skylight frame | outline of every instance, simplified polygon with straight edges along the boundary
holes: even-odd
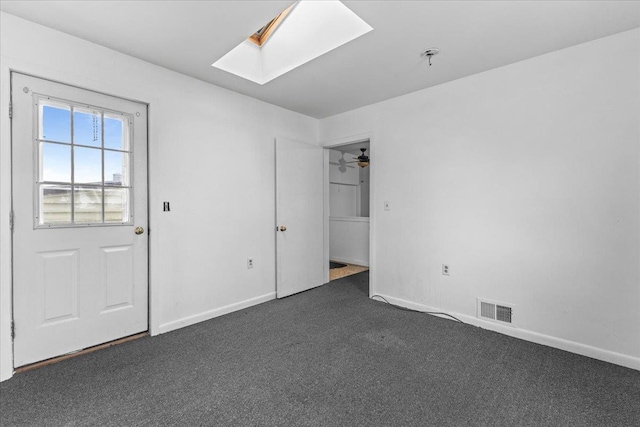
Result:
[[[260,47],[264,45],[272,34],[284,20],[291,11],[297,4],[297,2],[288,7],[282,12],[268,23],[249,37],[247,40],[251,42]]]
[[[270,32],[269,43],[264,43],[260,46],[246,38],[237,46],[217,60],[212,66],[258,84],[263,85],[347,43],[356,39],[374,29],[339,0],[325,0],[321,1],[301,0],[290,11],[286,19],[280,20],[278,27]],[[259,30],[258,36],[263,35],[267,28]],[[327,31],[327,23],[331,23],[331,31]]]

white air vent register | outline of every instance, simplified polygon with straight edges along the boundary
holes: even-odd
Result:
[[[496,323],[507,324],[513,327],[513,310],[514,306],[511,304],[500,303],[478,298],[477,301],[478,304],[477,317],[481,319],[492,321]]]

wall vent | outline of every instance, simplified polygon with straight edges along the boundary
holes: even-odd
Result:
[[[513,326],[513,305],[500,303],[478,299],[478,310],[477,317],[483,319],[493,321],[497,323],[509,324]]]
[[[495,320],[496,316],[495,318],[496,305],[482,301],[480,302],[481,306],[481,317],[483,317]]]
[[[504,306],[498,305],[496,305],[496,320],[509,323],[512,323],[512,309],[513,308]]]

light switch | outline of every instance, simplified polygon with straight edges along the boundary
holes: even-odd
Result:
[[[385,211],[389,211],[390,209],[390,202],[388,201],[384,201],[384,209]]]

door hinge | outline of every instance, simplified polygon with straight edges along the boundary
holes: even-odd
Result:
[[[12,320],[11,325],[11,338],[14,339],[15,339],[15,321]]]
[[[9,118],[12,119],[13,113],[13,106],[11,101],[10,100],[9,107]]]
[[[14,212],[12,211],[10,211],[10,216],[9,220],[10,230],[13,231],[14,227]]]

